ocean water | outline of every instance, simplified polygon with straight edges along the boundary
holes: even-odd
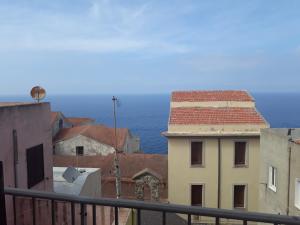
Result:
[[[166,131],[167,127],[169,110],[169,95],[119,95],[120,104],[117,108],[117,127],[128,127],[134,134],[140,136],[141,140],[141,148],[146,153],[150,153],[167,154],[167,140],[160,133]],[[73,117],[87,117],[94,118],[99,123],[104,124],[109,126],[113,126],[113,113],[112,96],[106,95],[89,95],[83,96],[69,95],[60,95],[55,96],[49,96],[44,100],[50,102],[53,111],[62,111],[66,116]],[[258,109],[272,127],[300,127],[300,93],[251,93],[256,100],[256,104]],[[31,98],[23,96],[0,96],[0,101],[32,101]]]

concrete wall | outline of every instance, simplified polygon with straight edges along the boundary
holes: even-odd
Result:
[[[72,123],[71,125],[66,119],[61,112],[58,112],[58,115],[55,121],[52,125],[52,137],[54,137],[60,130],[59,125],[59,121],[62,120],[63,120],[63,128],[68,128],[72,127]]]
[[[7,106],[0,104],[0,144],[1,148],[0,155],[0,159],[4,164],[4,181],[6,187],[15,187],[14,177],[14,157],[13,134],[13,130],[16,130],[17,134],[18,161],[17,168],[17,182],[19,188],[27,188],[27,168],[26,149],[41,144],[44,146],[44,168],[45,180],[41,182],[32,188],[33,189],[52,191],[53,187],[52,170],[52,140],[50,120],[50,107],[49,103],[27,104],[18,104]],[[13,225],[12,218],[12,214],[13,210],[11,201],[7,201],[8,223]],[[24,201],[20,200],[21,204],[20,213],[25,209],[29,210]]]
[[[300,145],[290,142],[287,135],[288,129],[263,129],[261,137],[261,145],[260,178],[260,211],[265,212],[285,215],[289,212],[290,215],[300,215],[300,210],[295,205],[295,184],[296,178],[300,178]],[[268,187],[269,171],[269,166],[273,166],[277,169],[276,178],[276,192]],[[290,172],[291,170],[290,183],[288,178],[289,168],[289,148],[291,151],[291,161]],[[290,197],[288,202],[288,192],[290,192]],[[296,134],[299,133],[299,128],[298,131],[292,132]]]
[[[84,155],[96,155],[100,154],[103,155],[107,155],[114,152],[114,147],[101,143],[93,139],[86,137],[82,135],[78,135],[78,136],[62,141],[55,143],[55,154],[60,155],[76,155],[76,146],[84,146]],[[140,150],[140,145],[139,138],[132,137],[131,135],[128,135],[125,142],[124,147],[122,150],[127,153],[131,153],[136,152]]]
[[[55,144],[55,154],[60,155],[76,155],[76,146],[84,146],[84,155],[95,155],[99,154],[103,155],[107,155],[114,152],[114,148],[108,145],[103,144],[96,141],[87,137],[80,135],[77,136],[72,138],[64,141],[59,142]]]

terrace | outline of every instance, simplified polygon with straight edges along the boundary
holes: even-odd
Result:
[[[155,225],[162,225],[171,224],[167,218],[167,214],[181,214],[186,215],[186,224],[192,224],[192,216],[196,215],[213,218],[212,219],[216,225],[221,224],[223,219],[227,219],[237,221],[241,224],[246,225],[252,222],[259,222],[277,225],[281,224],[292,225],[300,225],[300,217],[289,217],[289,216],[250,212],[219,209],[206,208],[169,204],[154,203],[130,200],[101,198],[97,199],[72,195],[53,193],[55,192],[46,192],[12,188],[4,188],[3,171],[2,163],[0,161],[0,225],[11,225],[7,223],[5,198],[10,198],[12,195],[13,207],[13,215],[15,222],[17,213],[15,203],[16,198],[20,197],[30,199],[31,205],[31,218],[31,224],[34,225],[39,224],[37,217],[37,209],[36,200],[43,200],[50,202],[51,219],[48,222],[53,225],[57,223],[56,219],[57,217],[55,207],[54,207],[57,202],[62,202],[70,204],[70,224],[74,225],[76,224],[85,225],[90,224],[97,225],[102,224],[97,218],[96,211],[96,207],[103,206],[112,207],[114,211],[114,220],[113,224],[119,225],[119,210],[123,208],[133,209],[135,215],[132,220],[132,223],[125,223],[128,224],[143,225],[147,223],[143,219],[143,211],[154,211],[160,214],[161,219],[160,223],[155,222]],[[92,220],[87,223],[86,216],[91,216]],[[91,211],[86,210],[87,206],[92,207]],[[75,219],[79,216],[79,220]],[[76,211],[77,206],[79,210]]]

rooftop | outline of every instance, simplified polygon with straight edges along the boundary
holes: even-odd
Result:
[[[68,117],[66,118],[68,122],[72,124],[74,126],[82,125],[83,124],[90,123],[94,122],[94,120],[90,118],[76,117]]]
[[[107,127],[103,125],[84,125],[82,126],[77,126],[70,128],[65,128],[61,129],[61,130],[54,139],[54,143],[55,143],[76,137],[76,136],[81,135],[92,139],[99,142],[110,146],[114,146],[115,144],[115,137],[114,128]],[[126,139],[126,138],[129,134],[129,130],[126,128],[117,128],[117,133],[118,149],[122,149],[124,146]]]
[[[266,122],[262,116],[253,108],[196,108],[198,107],[190,108],[186,108],[172,108],[170,114],[170,119],[169,124],[172,125],[214,125],[235,124],[266,124]]]
[[[224,90],[226,91],[221,90],[217,90],[215,91],[176,91],[172,93],[172,102],[185,102],[183,101],[190,102],[200,102],[221,101],[234,101],[245,102],[243,101],[250,102],[254,102],[254,100],[249,94],[247,91],[237,90]]]

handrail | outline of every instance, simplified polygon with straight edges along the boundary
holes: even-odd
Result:
[[[40,199],[47,199],[51,200],[62,201],[84,204],[108,206],[124,208],[128,208],[166,212],[171,213],[175,213],[191,215],[195,215],[211,217],[248,221],[270,223],[277,224],[296,225],[300,225],[300,217],[271,214],[254,212],[247,212],[235,210],[208,208],[189,206],[173,204],[159,203],[146,202],[133,200],[117,199],[101,198],[95,198],[65,194],[32,190],[21,189],[11,188],[4,188],[4,193],[8,195],[24,197],[28,197]]]

